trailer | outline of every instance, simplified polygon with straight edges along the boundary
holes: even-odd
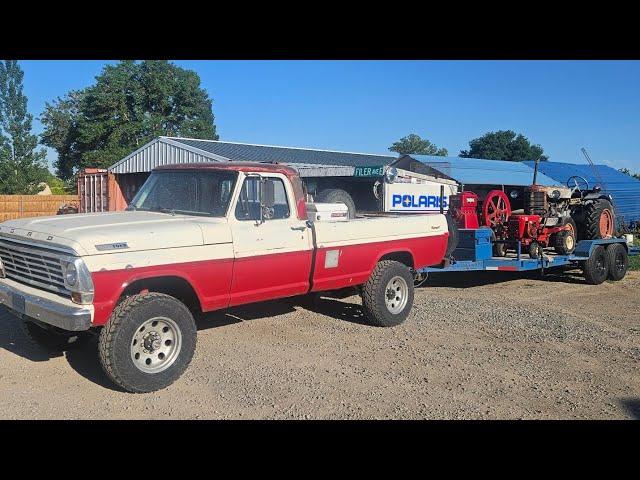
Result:
[[[640,248],[629,245],[624,238],[617,238],[586,240],[579,241],[574,252],[568,255],[546,252],[537,259],[522,254],[522,246],[518,241],[515,253],[502,257],[492,256],[494,242],[491,229],[486,228],[460,229],[458,246],[442,264],[417,270],[422,282],[431,273],[486,271],[499,271],[522,272],[539,270],[543,275],[546,270],[560,267],[581,269],[587,283],[597,285],[608,279],[614,281],[621,280],[626,274],[630,256],[640,254]]]

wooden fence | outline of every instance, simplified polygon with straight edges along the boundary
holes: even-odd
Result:
[[[0,195],[0,222],[12,219],[41,216],[56,215],[59,209],[63,204],[70,203],[78,203],[78,195]]]

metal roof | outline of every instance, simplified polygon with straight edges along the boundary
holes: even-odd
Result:
[[[531,185],[533,178],[533,169],[521,162],[454,157],[450,157],[419,155],[410,155],[411,157],[428,165],[464,185],[495,185],[526,186]],[[550,186],[559,184],[559,182],[539,172],[537,179],[537,184]]]
[[[540,162],[539,171],[552,178],[561,184],[565,184],[570,177],[576,175],[585,178],[591,187],[598,185],[607,193],[613,197],[616,213],[619,218],[623,218],[625,223],[640,222],[640,181],[611,167],[604,165],[599,165],[577,164],[557,162]],[[522,162],[532,167],[535,162]],[[604,184],[602,186],[600,178]]]
[[[354,166],[376,166],[387,165],[398,160],[397,156],[334,151],[228,142],[170,137],[158,137],[110,167],[110,171],[117,174],[147,172],[158,166],[170,164],[215,161],[274,161],[297,165],[306,172],[312,172],[316,168],[350,167],[349,169],[339,168],[335,169],[334,175],[352,175]]]

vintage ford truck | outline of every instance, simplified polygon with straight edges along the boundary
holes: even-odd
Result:
[[[105,372],[115,383],[128,392],[149,392],[169,386],[185,371],[193,356],[196,344],[196,318],[203,312],[272,299],[355,287],[361,294],[365,316],[373,326],[394,326],[405,320],[413,304],[414,270],[442,262],[448,243],[447,219],[442,214],[383,215],[338,222],[308,220],[305,191],[295,170],[283,164],[230,162],[222,164],[179,164],[156,168],[125,212],[65,215],[8,221],[0,224],[0,303],[21,318],[29,337],[49,348],[63,348],[86,337],[89,332],[98,334],[99,359]]]

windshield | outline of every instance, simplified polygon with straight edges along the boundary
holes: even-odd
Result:
[[[156,211],[174,214],[201,215],[220,217],[225,216],[229,205],[231,196],[237,177],[237,172],[232,172],[193,170],[195,171],[156,171],[152,173],[131,202],[127,210],[135,210]]]

